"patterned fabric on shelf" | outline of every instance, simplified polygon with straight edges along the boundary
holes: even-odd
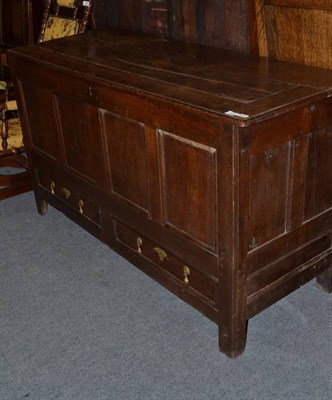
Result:
[[[74,8],[75,6],[75,0],[57,0],[57,4],[60,6],[62,6],[70,8]]]
[[[48,20],[46,25],[44,37],[43,41],[47,41],[76,34],[78,30],[78,21],[69,19],[62,18],[54,16],[50,16]]]
[[[8,136],[7,140],[8,146],[7,150],[10,150],[18,148],[23,146],[23,137],[19,118],[12,118],[8,120]]]
[[[0,90],[6,90],[7,86],[7,83],[4,81],[0,81]]]
[[[8,101],[6,104],[6,109],[10,111],[13,111],[19,109],[17,108],[17,104],[16,100],[10,100],[12,101]]]

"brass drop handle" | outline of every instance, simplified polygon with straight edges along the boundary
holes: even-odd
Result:
[[[189,285],[189,280],[188,276],[190,275],[190,270],[188,266],[184,266],[183,268],[184,280],[185,285]]]
[[[85,214],[84,213],[84,209],[83,211],[84,204],[83,200],[79,200],[78,205],[78,210],[81,215]]]
[[[51,181],[50,186],[50,190],[52,194],[55,194],[55,182],[53,181]]]
[[[71,195],[71,192],[66,188],[64,187],[61,189],[66,199],[68,200]]]
[[[139,254],[142,254],[142,250],[141,246],[143,245],[143,241],[139,236],[136,241],[137,249],[137,250]]]
[[[158,247],[155,247],[154,250],[157,254],[161,262],[163,262],[166,257],[167,257],[167,253],[162,249]]]

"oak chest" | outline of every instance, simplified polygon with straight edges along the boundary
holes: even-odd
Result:
[[[251,57],[227,51],[119,31],[106,31],[85,34],[10,51],[10,62],[17,91],[25,139],[39,213],[45,213],[48,202],[219,325],[220,349],[231,358],[243,353],[246,339],[247,321],[254,315],[314,277],[319,276],[319,282],[327,291],[331,290],[332,188],[332,71]]]

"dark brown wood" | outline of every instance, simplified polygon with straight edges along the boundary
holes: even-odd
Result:
[[[259,44],[257,26],[257,18],[256,5],[255,0],[248,0],[248,21],[249,49],[249,53],[253,55],[259,55]]]
[[[32,171],[38,211],[44,213],[48,202],[218,324],[220,349],[233,359],[244,352],[248,319],[317,275],[325,287],[330,288],[332,221],[331,163],[332,155],[332,71],[249,56],[225,50],[115,30],[95,32],[10,51],[10,59],[23,120],[24,135]]]
[[[240,50],[249,52],[248,0],[129,0],[110,0],[108,4],[108,11],[110,15],[109,27],[118,27],[126,29],[151,33],[167,38],[179,39],[187,42],[207,44],[213,46]]]
[[[22,45],[26,45],[34,43],[38,37],[41,25],[41,19],[44,6],[44,0],[13,0],[9,1],[5,0],[0,0],[0,6],[1,28],[0,30],[1,46],[9,48]]]
[[[43,0],[0,0],[0,36],[1,64],[3,68],[7,68],[6,50],[12,47],[26,45],[34,43],[37,39],[40,31],[42,15],[44,3]]]
[[[94,4],[93,5],[91,21],[89,25],[91,29],[104,29],[108,27],[109,23],[109,13],[112,13],[112,10],[109,10],[109,1],[107,0],[94,0]]]
[[[216,149],[171,133],[160,131],[161,171],[162,194],[163,210],[163,225],[176,232],[185,233],[190,239],[215,252],[216,250],[216,205],[217,201],[216,196]],[[175,198],[186,207],[186,214],[172,201]],[[181,175],[174,169],[174,165],[178,165],[179,170],[186,171],[186,173]],[[195,170],[189,167],[194,164],[196,164]]]

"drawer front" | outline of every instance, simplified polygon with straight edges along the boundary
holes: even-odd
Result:
[[[71,189],[71,185],[65,184],[58,179],[54,179],[50,176],[39,171],[38,173],[39,179],[39,183],[42,187],[48,191],[59,200],[73,210],[86,219],[92,222],[100,227],[101,226],[100,207],[86,197],[88,196],[82,195],[79,191]]]
[[[163,271],[168,273],[182,283],[184,290],[188,290],[195,291],[206,298],[215,303],[217,302],[217,283],[214,278],[206,276],[200,272],[191,265],[177,257],[167,249],[151,240],[125,225],[115,220],[113,220],[115,226],[116,238],[119,242],[137,253],[144,258],[163,269]]]

